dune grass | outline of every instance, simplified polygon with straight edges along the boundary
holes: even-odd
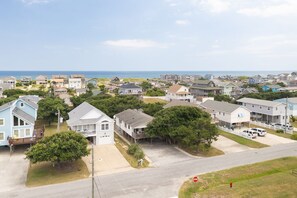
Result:
[[[211,197],[276,197],[280,198],[285,197],[296,197],[297,193],[296,183],[297,185],[297,175],[292,173],[296,171],[297,165],[297,157],[289,157],[243,166],[221,171],[199,175],[199,182],[194,183],[191,178],[183,184],[179,192],[179,197],[182,198]],[[230,189],[230,182],[234,185]]]

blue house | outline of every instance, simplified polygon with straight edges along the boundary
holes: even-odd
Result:
[[[248,80],[248,84],[259,84],[263,82],[263,78],[259,75],[253,77],[250,77]]]
[[[279,89],[282,87],[278,85],[264,85],[263,87],[262,85],[262,90],[265,92],[272,90],[270,91],[274,92],[279,92]]]
[[[36,135],[34,129],[35,123],[37,116],[38,105],[37,104],[39,100],[39,96],[23,96],[13,101],[0,106],[0,146],[9,146],[12,141],[18,144],[22,144],[27,142],[28,143],[33,140]]]

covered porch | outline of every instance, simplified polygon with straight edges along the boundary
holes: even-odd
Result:
[[[86,137],[89,137],[96,136],[96,124],[86,124],[84,125],[78,125],[70,127],[71,129],[72,130],[78,132],[82,134]]]

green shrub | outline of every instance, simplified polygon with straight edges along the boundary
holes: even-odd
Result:
[[[293,134],[292,136],[291,134],[291,139],[293,140],[297,140],[297,134]]]
[[[280,129],[279,129],[275,131],[277,132],[275,133],[284,133],[284,130]]]
[[[141,150],[137,150],[134,154],[133,156],[137,159],[143,159],[145,155],[144,156],[144,152],[140,149]]]
[[[138,144],[131,144],[130,146],[129,144],[128,151],[127,149],[128,154],[133,155],[136,159],[140,159],[144,158],[144,153],[141,148]]]
[[[128,151],[127,150],[128,154],[133,155],[135,154],[137,150],[141,149],[138,144],[131,144],[130,146],[129,144]]]

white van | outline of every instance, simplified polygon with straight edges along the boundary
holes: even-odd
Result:
[[[265,129],[259,128],[253,128],[250,130],[257,132],[258,137],[259,136],[263,136],[262,137],[266,136],[267,133]]]
[[[259,134],[255,131],[251,130],[245,130],[242,132],[243,136],[249,137],[253,139],[255,139],[258,135]]]

